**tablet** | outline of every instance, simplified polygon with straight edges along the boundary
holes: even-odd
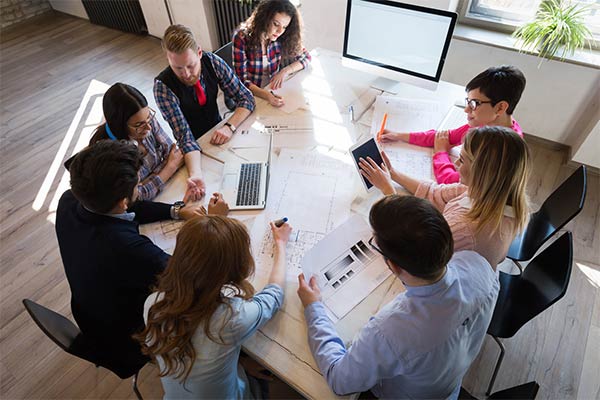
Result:
[[[360,157],[366,160],[370,156],[377,165],[381,165],[383,161],[380,150],[374,138],[373,137],[369,137],[355,144],[350,148],[350,152],[354,161],[354,163],[361,178],[363,185],[368,192],[372,190],[374,187],[360,172],[359,161]]]

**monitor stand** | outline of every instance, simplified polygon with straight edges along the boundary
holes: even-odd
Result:
[[[394,80],[381,77],[378,77],[372,82],[370,86],[375,89],[383,91],[394,95],[400,92],[402,86],[400,82]]]

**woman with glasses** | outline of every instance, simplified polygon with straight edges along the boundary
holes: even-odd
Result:
[[[502,126],[510,128],[522,136],[522,129],[512,115],[525,87],[526,80],[522,72],[514,66],[501,66],[489,68],[479,74],[468,83],[466,87],[467,96],[465,100],[464,111],[467,115],[467,124],[447,131],[437,131],[433,129],[423,132],[402,133],[385,130],[381,137],[382,142],[402,141],[421,146],[434,148],[433,163],[434,174],[438,183],[454,183],[459,182],[459,174],[451,160],[448,153],[451,146],[460,145],[465,136],[470,128],[485,126]]]
[[[148,102],[142,93],[132,86],[121,83],[116,83],[107,90],[103,98],[103,111],[106,122],[99,126],[95,131],[90,141],[90,145],[102,140],[127,140],[133,142],[138,148],[143,157],[143,164],[139,172],[138,199],[143,200],[151,200],[163,189],[165,184],[184,162],[184,155],[163,130],[156,119],[154,110],[148,106]],[[188,186],[184,201],[193,201],[200,200],[205,191],[205,186],[201,177],[200,158],[192,156],[186,157],[185,162],[189,173]]]
[[[436,184],[429,181],[420,181],[394,169],[386,155],[382,152],[384,164],[379,167],[370,157],[365,160],[361,159],[360,164],[363,175],[386,195],[395,193],[392,180],[401,185],[409,192],[416,196],[430,200],[446,218],[453,234],[455,251],[464,250],[473,250],[485,257],[493,268],[504,259],[515,236],[526,224],[528,216],[528,207],[526,189],[530,168],[530,157],[528,148],[524,140],[510,128],[496,126],[471,129],[467,134],[456,166],[460,175],[460,183],[452,184]]]

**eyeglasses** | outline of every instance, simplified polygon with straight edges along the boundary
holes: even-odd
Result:
[[[372,243],[374,238],[372,235],[371,237],[368,241],[369,246],[374,250],[384,257],[385,258],[390,258],[386,256],[381,249]]]
[[[149,111],[149,113],[148,117],[146,121],[138,122],[137,124],[133,125],[127,125],[131,128],[134,129],[136,133],[140,133],[141,130],[147,125],[151,127],[151,124],[155,117],[156,113],[152,108],[148,107]]]
[[[490,104],[494,102],[490,101],[485,101],[474,99],[465,98],[465,107],[469,107],[470,109],[474,111],[482,104],[490,103]]]

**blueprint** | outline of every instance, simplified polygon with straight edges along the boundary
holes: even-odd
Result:
[[[364,218],[358,215],[354,215],[322,239],[319,243],[306,253],[301,262],[301,267],[306,277],[315,276],[320,289],[323,303],[331,320],[335,322],[345,316],[383,282],[391,273],[382,256],[372,249],[368,243],[372,233],[369,225]]]
[[[307,152],[291,149],[283,149],[273,167],[267,201],[268,207],[266,211],[256,217],[251,234],[257,270],[270,271],[273,255],[273,242],[268,222],[286,216],[293,229],[287,248],[287,280],[291,288],[296,286],[297,276],[301,271],[300,262],[304,254],[329,232],[349,217],[354,185],[354,172],[348,156],[338,152],[318,151]]]
[[[140,233],[146,236],[162,249],[167,253],[172,255],[175,248],[177,234],[183,225],[184,221],[167,220],[143,225],[140,225]]]
[[[386,96],[378,96],[375,102],[372,120],[372,132],[379,132],[384,113],[388,114],[386,126],[387,129],[399,132],[408,132],[423,131],[436,128],[443,119],[447,111],[440,106],[439,102],[427,100],[421,100],[401,98]]]

